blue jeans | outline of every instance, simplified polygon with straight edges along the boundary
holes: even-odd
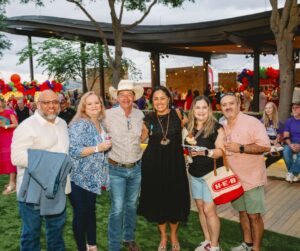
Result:
[[[288,145],[285,145],[284,148],[283,154],[284,160],[288,170],[288,172],[292,173],[294,176],[298,176],[298,175],[300,172],[300,152],[296,153],[294,153]],[[296,160],[293,159],[293,155],[296,154]]]
[[[47,251],[64,251],[65,247],[63,237],[63,229],[66,219],[66,209],[59,215],[40,216],[40,210],[35,210],[33,204],[19,202],[19,211],[22,221],[22,228],[20,250],[23,251],[40,251],[41,249],[40,241],[41,227],[43,218],[45,219],[46,231],[46,235]]]
[[[122,239],[128,241],[135,240],[136,216],[137,204],[137,200],[140,192],[141,176],[141,166],[140,162],[132,168],[117,167],[113,165],[109,165],[110,188],[111,204],[110,212],[109,216],[108,229],[109,251],[119,251],[121,248],[121,243]]]
[[[92,245],[96,245],[96,215],[95,211],[96,203],[96,194],[88,191],[78,186],[73,182],[71,182],[72,191],[69,196],[70,201],[73,209],[73,221],[72,223],[73,231],[78,251],[86,251],[86,244]]]

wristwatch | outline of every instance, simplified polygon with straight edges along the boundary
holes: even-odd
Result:
[[[244,153],[245,149],[244,145],[240,145],[239,150],[240,153]]]
[[[212,158],[213,154],[213,150],[205,150],[205,156]]]

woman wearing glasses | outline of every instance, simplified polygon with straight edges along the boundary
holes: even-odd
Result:
[[[148,145],[143,155],[142,162],[142,174],[141,191],[138,214],[146,218],[148,221],[157,223],[161,238],[158,251],[167,251],[167,236],[166,229],[168,223],[170,226],[171,251],[176,251],[180,250],[179,241],[177,237],[177,231],[179,222],[186,222],[190,211],[190,200],[188,182],[185,166],[183,151],[181,146],[182,142],[181,132],[183,123],[186,123],[187,119],[179,110],[171,109],[170,106],[172,99],[168,89],[161,85],[153,90],[150,99],[153,105],[154,111],[146,116],[144,120],[142,139],[149,137]]]
[[[187,128],[189,134],[185,140],[186,144],[192,143],[198,146],[205,147],[209,150],[199,151],[191,151],[190,153],[193,161],[189,165],[189,172],[191,175],[191,184],[192,196],[198,209],[200,224],[204,234],[205,240],[199,244],[195,251],[203,251],[207,250],[214,251],[219,251],[223,250],[219,246],[220,225],[220,221],[216,211],[216,206],[213,201],[210,191],[205,181],[202,177],[210,172],[214,169],[214,158],[217,159],[217,167],[223,166],[222,157],[222,151],[224,147],[223,141],[225,136],[223,128],[214,118],[211,105],[208,98],[204,96],[199,96],[193,100],[191,109],[189,113],[189,121]]]
[[[281,135],[283,132],[283,126],[279,121],[277,107],[274,102],[268,102],[265,106],[263,113],[262,120],[261,120],[265,127],[270,140],[271,145],[276,146],[280,146]],[[268,153],[266,156],[266,168],[267,168],[272,164],[276,162],[282,158],[283,157],[283,153],[284,152],[281,151],[274,153]]]
[[[109,182],[106,152],[111,146],[110,140],[106,140],[107,135],[102,123],[104,116],[104,107],[102,99],[93,92],[88,92],[82,96],[78,107],[77,112],[70,124],[69,132],[70,140],[70,148],[69,152],[71,157],[72,165],[71,176],[71,192],[69,197],[73,210],[73,231],[77,246],[77,251],[83,251],[87,250],[92,251],[97,251],[96,240],[96,217],[95,213],[96,201],[96,195],[101,193],[101,189],[104,187],[108,188]]]

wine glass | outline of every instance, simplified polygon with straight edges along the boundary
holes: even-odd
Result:
[[[229,143],[233,140],[232,139],[230,132],[228,135],[227,133],[224,137],[224,143]],[[233,155],[233,152],[226,150],[225,153],[228,157],[229,156]]]
[[[111,143],[111,138],[112,138],[106,131],[105,138],[105,142],[107,143]]]

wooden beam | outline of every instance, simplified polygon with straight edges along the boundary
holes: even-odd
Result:
[[[246,48],[252,48],[250,49],[259,48],[263,51],[276,51],[276,46],[273,46],[269,44],[264,43],[263,41],[253,40],[249,40],[249,38],[238,35],[232,32],[228,32],[227,31],[223,32],[226,34],[228,40],[239,46],[239,45]]]
[[[141,44],[124,42],[124,46],[127,47],[142,51],[161,53],[166,54],[170,54],[184,56],[198,57],[205,58],[203,57],[208,57],[213,53],[207,52],[193,51],[192,48],[187,49],[183,48],[178,48],[167,46],[162,45],[158,46],[156,46],[156,44],[149,45],[147,44]]]

